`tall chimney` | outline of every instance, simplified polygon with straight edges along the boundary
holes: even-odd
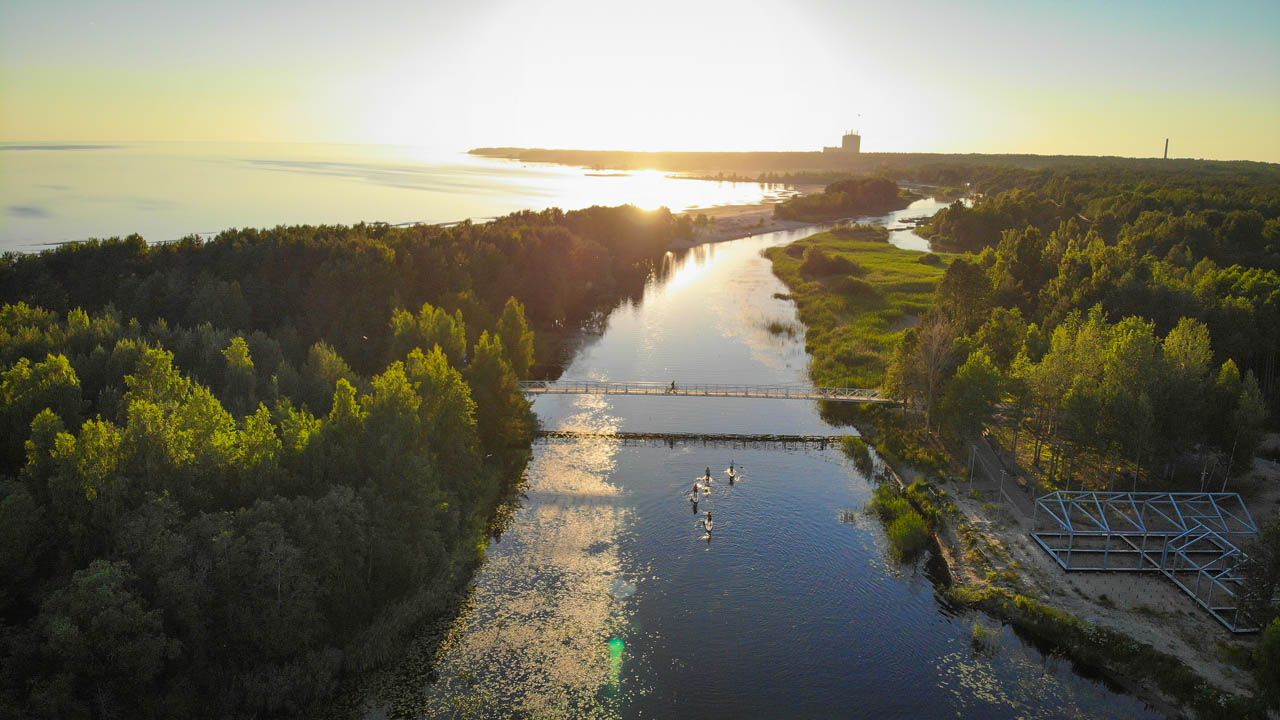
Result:
[[[1168,148],[1169,140],[1170,139],[1166,138],[1164,150],[1164,154],[1163,159],[1167,160],[1168,156]]]

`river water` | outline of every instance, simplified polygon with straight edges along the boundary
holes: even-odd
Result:
[[[864,509],[874,485],[835,449],[648,443],[592,438],[538,443],[510,527],[491,544],[466,606],[447,633],[430,677],[411,677],[417,708],[425,717],[495,717],[746,718],[834,717],[1129,718],[1158,716],[1140,701],[1075,673],[1067,661],[1038,652],[987,616],[952,611],[940,601],[924,560],[903,566],[890,559],[883,529]],[[588,338],[565,372],[565,378],[723,383],[806,384],[806,357],[795,309],[759,251],[803,237],[809,230],[766,234],[673,255],[638,303],[616,308],[602,331]],[[840,434],[821,420],[814,402],[666,397],[541,396],[534,408],[547,429],[745,433]],[[708,542],[686,495],[707,466],[718,479],[697,509],[714,513],[714,537]],[[970,642],[974,622],[996,628],[997,648],[980,651]],[[731,487],[723,471],[733,461],[744,477]],[[791,325],[797,335],[769,333],[769,320]],[[375,697],[367,715],[379,718],[385,706]]]

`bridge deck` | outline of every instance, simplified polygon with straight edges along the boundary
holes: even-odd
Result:
[[[671,446],[678,444],[696,444],[735,447],[740,446],[771,445],[796,446],[817,446],[823,448],[836,445],[847,436],[833,435],[755,434],[623,431],[603,432],[584,430],[540,430],[535,433],[536,440],[541,443],[589,439],[605,439],[616,440],[624,444],[660,445]]]
[[[840,388],[827,388],[793,385],[742,385],[708,384],[678,385],[673,393],[669,384],[648,382],[615,382],[568,380],[554,381],[524,381],[520,383],[522,391],[529,394],[588,394],[688,397],[756,398],[868,403],[893,403],[891,399],[882,397],[878,389]]]

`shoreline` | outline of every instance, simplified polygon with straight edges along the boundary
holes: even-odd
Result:
[[[964,519],[959,527],[943,522],[929,531],[931,557],[924,560],[928,564],[940,562],[945,584],[939,588],[935,579],[935,587],[949,602],[984,615],[1002,625],[1010,625],[1018,636],[1047,654],[1063,647],[1059,641],[1038,632],[999,605],[988,601],[971,601],[955,591],[959,587],[964,593],[987,582],[979,574],[978,569],[964,559],[965,553],[961,548],[960,527],[971,527],[974,519],[957,501],[957,513]],[[1140,681],[1114,670],[1106,665],[1088,662],[1074,655],[1070,648],[1066,648],[1067,657],[1082,668],[1096,675],[1105,683],[1123,692],[1138,698],[1154,709],[1171,718],[1185,718],[1182,705]],[[910,484],[899,469],[881,454],[882,471],[904,494]],[[874,450],[878,432],[873,422],[853,426]],[[920,474],[904,466],[904,471],[911,475]]]
[[[950,582],[937,589],[957,606],[974,609],[1023,633],[1171,716],[1253,717],[1256,712],[1251,675],[1225,660],[1236,648],[1248,645],[1227,632],[1164,577],[1131,574],[1067,573],[1028,537],[1029,516],[1020,487],[1005,488],[1020,501],[1011,507],[1003,500],[997,480],[976,473],[971,483],[965,471],[966,448],[907,432],[895,415],[873,411],[842,417],[874,448],[900,487],[923,480],[945,510],[931,529],[936,554],[946,567]],[[797,291],[814,285],[795,275],[796,257],[781,250],[770,253],[775,274],[791,291],[806,330],[811,379],[817,366],[829,374],[854,371],[875,372],[875,367],[831,367],[830,333],[851,327],[854,317],[846,317],[831,328],[821,315],[808,317],[805,304],[820,308],[832,290]],[[884,279],[891,288],[901,277],[882,277],[878,270],[888,249],[880,244],[859,245],[856,238],[821,237],[806,244],[853,256],[871,272],[863,279],[874,285]],[[1280,492],[1261,498],[1256,492],[1241,491],[1255,508],[1280,500]],[[993,448],[984,451],[984,466],[999,467],[1010,462]],[[874,303],[852,310],[864,318],[875,311]],[[912,464],[914,456],[931,460],[923,465]],[[867,343],[869,338],[854,334],[852,341]]]
[[[761,203],[754,205],[725,206],[704,211],[691,211],[687,214],[704,215],[712,221],[708,225],[695,228],[694,233],[690,239],[672,244],[673,249],[688,249],[702,244],[723,242],[776,231],[799,229],[812,226],[812,223],[776,219],[774,215],[773,204]]]
[[[700,226],[695,224],[693,235],[688,240],[676,241],[671,244],[672,250],[685,250],[702,244],[723,242],[771,232],[817,227],[815,223],[802,221],[782,220],[775,217],[774,210],[776,203],[762,202],[758,203],[720,206],[710,208],[686,210],[675,214],[697,218],[703,215],[710,222]]]

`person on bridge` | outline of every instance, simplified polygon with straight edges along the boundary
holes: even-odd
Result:
[[[673,380],[670,385],[668,392],[670,394],[676,394],[677,390],[675,381]]]

